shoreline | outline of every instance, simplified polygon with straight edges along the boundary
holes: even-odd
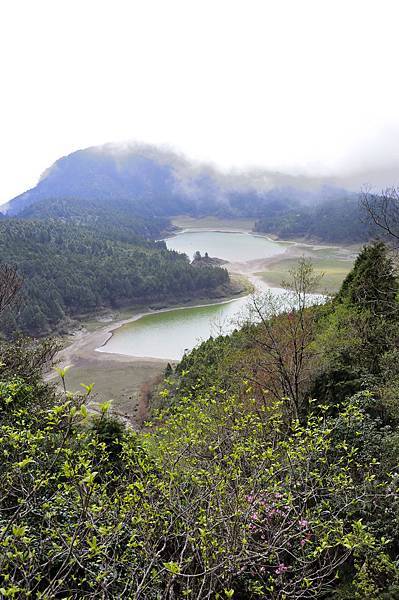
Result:
[[[100,357],[105,361],[112,360],[116,357],[120,357],[123,362],[133,362],[143,360],[153,362],[168,362],[168,360],[154,357],[138,357],[101,350],[111,338],[115,330],[125,325],[136,321],[145,316],[158,314],[175,310],[182,310],[186,308],[199,308],[209,306],[228,304],[238,299],[249,296],[253,286],[245,276],[246,282],[237,293],[213,299],[209,297],[201,301],[192,299],[184,303],[173,303],[158,309],[153,309],[149,306],[135,307],[121,309],[120,313],[131,312],[131,316],[124,318],[117,318],[106,321],[101,319],[100,315],[89,317],[80,321],[80,327],[69,332],[64,338],[66,344],[57,355],[62,366],[73,363],[73,359]],[[99,325],[92,331],[88,330],[85,325],[94,321]],[[234,283],[234,275],[242,277],[241,273],[230,273]],[[93,356],[94,351],[99,354]]]
[[[172,223],[176,229],[164,238],[165,239],[187,232],[207,232],[230,233],[245,233],[253,235],[255,237],[262,237],[274,242],[281,243],[291,246],[300,246],[317,249],[345,249],[352,252],[358,252],[366,242],[352,244],[348,243],[323,243],[320,239],[300,238],[296,238],[284,239],[274,234],[256,231],[247,224],[245,227],[236,223],[246,219],[237,218],[225,219],[214,218],[217,223],[213,225],[201,226],[195,226],[195,222],[208,219],[206,217],[194,218],[190,218],[191,222],[189,226],[187,223],[181,224],[181,217],[185,220],[184,216],[177,215],[170,218]],[[247,220],[249,224],[250,221],[254,226],[256,218]],[[234,221],[234,226],[224,224],[230,221]]]
[[[275,240],[269,236],[243,229],[230,227],[228,231],[217,227],[183,228],[178,232],[218,231],[222,233],[244,233],[269,240],[281,244],[281,252],[272,256],[241,262],[228,262],[224,265],[237,289],[237,293],[216,298],[192,299],[183,303],[173,303],[169,305],[166,300],[158,309],[147,305],[121,309],[116,312],[89,317],[80,321],[80,329],[76,329],[64,338],[65,347],[57,355],[60,366],[72,366],[66,377],[68,389],[75,391],[80,390],[80,381],[96,382],[95,393],[90,405],[96,406],[96,397],[103,399],[116,398],[113,412],[130,420],[134,426],[143,422],[142,416],[148,407],[151,390],[162,381],[163,373],[168,363],[177,364],[179,360],[144,356],[135,356],[107,351],[107,344],[117,330],[146,316],[184,309],[229,304],[241,298],[249,297],[254,290],[263,291],[267,288],[281,288],[281,279],[279,283],[267,278],[267,271],[272,271],[273,265],[286,264],[303,256],[328,260],[331,254],[342,260],[348,260],[354,252],[354,248],[336,245],[309,244],[296,240]],[[55,373],[48,378],[56,379]],[[178,233],[173,233],[171,237],[175,237]]]
[[[281,288],[282,286],[271,279],[269,281],[258,273],[262,270],[286,260],[299,258],[305,254],[300,249],[310,250],[308,257],[312,258],[312,250],[337,250],[349,253],[353,253],[353,248],[334,245],[316,245],[293,240],[288,241],[282,240],[275,240],[269,236],[242,230],[218,230],[222,233],[245,233],[273,241],[277,241],[287,245],[283,252],[267,258],[260,258],[242,262],[226,262],[225,267],[234,281],[234,276],[244,278],[243,287],[246,283],[246,288],[234,295],[214,299],[210,298],[195,303],[194,299],[187,302],[168,305],[158,309],[151,309],[148,305],[141,308],[131,307],[132,316],[125,318],[108,321],[104,326],[91,331],[84,329],[78,329],[68,334],[69,344],[60,351],[59,355],[64,363],[63,357],[73,355],[75,351],[96,352],[102,356],[103,360],[108,360],[113,357],[120,357],[129,362],[140,360],[155,361],[162,360],[154,357],[135,357],[130,355],[113,353],[102,349],[111,338],[115,330],[125,325],[136,321],[145,316],[177,310],[227,304],[233,302],[237,299],[249,296],[258,282],[262,285],[267,285],[273,288]],[[179,232],[212,231],[217,230],[209,228],[187,228]],[[100,316],[93,316],[81,321],[81,326],[96,319],[100,323]],[[342,261],[348,261],[351,259],[342,257]],[[124,308],[121,312],[126,312],[130,308]]]
[[[175,359],[170,358],[168,359],[160,359],[153,357],[136,357],[131,355],[127,355],[119,353],[110,352],[100,349],[106,346],[107,342],[112,338],[115,330],[125,325],[136,321],[146,316],[153,315],[176,310],[183,310],[187,308],[198,308],[228,304],[235,301],[240,298],[244,298],[249,297],[250,293],[245,294],[241,294],[229,299],[209,303],[192,305],[178,305],[161,309],[151,310],[133,316],[133,317],[114,323],[114,326],[108,329],[109,336],[99,347],[94,349],[94,351],[115,356],[125,356],[134,359],[153,360],[157,361],[162,360],[175,362]]]
[[[154,310],[148,307],[132,310],[130,316],[106,322],[97,321],[93,331],[85,328],[77,329],[64,340],[65,345],[56,356],[57,366],[62,368],[69,367],[65,378],[68,391],[75,392],[82,391],[81,383],[96,383],[89,405],[94,412],[98,411],[98,401],[114,399],[112,413],[117,415],[135,427],[139,427],[148,417],[148,410],[152,389],[162,381],[164,371],[168,363],[175,365],[179,362],[174,359],[163,359],[153,357],[137,356],[108,352],[104,348],[114,332],[125,324],[135,321],[146,315],[153,315],[168,311],[230,303],[249,295],[248,289],[244,289],[241,293],[211,302],[209,298],[202,301],[191,301],[183,305],[173,305]],[[47,374],[46,380],[56,383],[58,374],[54,371]]]

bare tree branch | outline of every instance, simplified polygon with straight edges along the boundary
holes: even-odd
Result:
[[[18,274],[16,268],[2,263],[0,266],[0,314],[3,314],[4,310],[13,304],[19,291],[22,286],[23,280]]]
[[[384,189],[380,194],[373,193],[369,190],[364,190],[361,195],[360,200],[360,205],[364,212],[366,220],[372,225],[380,229],[384,236],[388,238],[396,247],[399,246],[399,189],[393,187]]]

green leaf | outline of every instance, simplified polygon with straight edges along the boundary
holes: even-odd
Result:
[[[112,402],[113,401],[106,401],[108,402],[104,402],[100,404],[99,403],[99,407],[102,413],[105,414],[110,409]]]
[[[180,573],[180,565],[176,562],[166,562],[168,563],[163,563],[164,567],[170,572],[176,575]]]
[[[92,383],[88,385],[84,384],[85,383],[80,383],[80,386],[84,388],[86,391],[88,396],[90,394],[95,384],[93,383]]]
[[[64,379],[66,374],[69,370],[71,367],[71,365],[69,365],[62,369],[60,368],[55,367],[53,368],[58,374],[61,378],[62,379]]]

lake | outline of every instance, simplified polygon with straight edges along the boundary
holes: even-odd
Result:
[[[247,297],[216,304],[211,304],[199,307],[187,307],[167,310],[145,315],[116,329],[107,343],[99,351],[139,357],[148,357],[173,360],[179,360],[185,352],[211,336],[228,333],[233,330],[248,301]],[[208,251],[209,256],[221,258],[230,262],[245,262],[256,259],[270,257],[283,253],[287,246],[263,237],[239,232],[235,232],[197,231],[184,231],[166,240],[167,248],[186,253],[191,258],[197,250],[203,254]],[[269,287],[257,280],[257,287],[264,289]],[[282,293],[281,289],[273,288],[276,293]]]
[[[206,252],[212,257],[217,257],[232,262],[245,262],[256,259],[263,258],[268,258],[280,254],[285,250],[288,243],[276,242],[265,237],[243,232],[197,231],[184,231],[175,236],[165,240],[168,248],[179,252],[186,253],[191,259],[197,250],[201,252],[202,256]]]

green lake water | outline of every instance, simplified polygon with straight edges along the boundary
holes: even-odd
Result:
[[[247,303],[248,298],[239,298],[220,304],[214,304],[198,307],[187,307],[156,312],[144,316],[115,330],[106,344],[97,350],[110,353],[114,353],[138,357],[149,357],[174,360],[180,359],[185,351],[190,350],[198,344],[211,336],[233,331]],[[167,247],[185,253],[191,258],[198,249],[203,254],[208,251],[209,256],[221,258],[230,262],[245,262],[256,259],[270,257],[284,252],[286,245],[272,241],[266,238],[245,233],[198,231],[186,231],[166,240]],[[259,282],[259,287],[267,287]]]

